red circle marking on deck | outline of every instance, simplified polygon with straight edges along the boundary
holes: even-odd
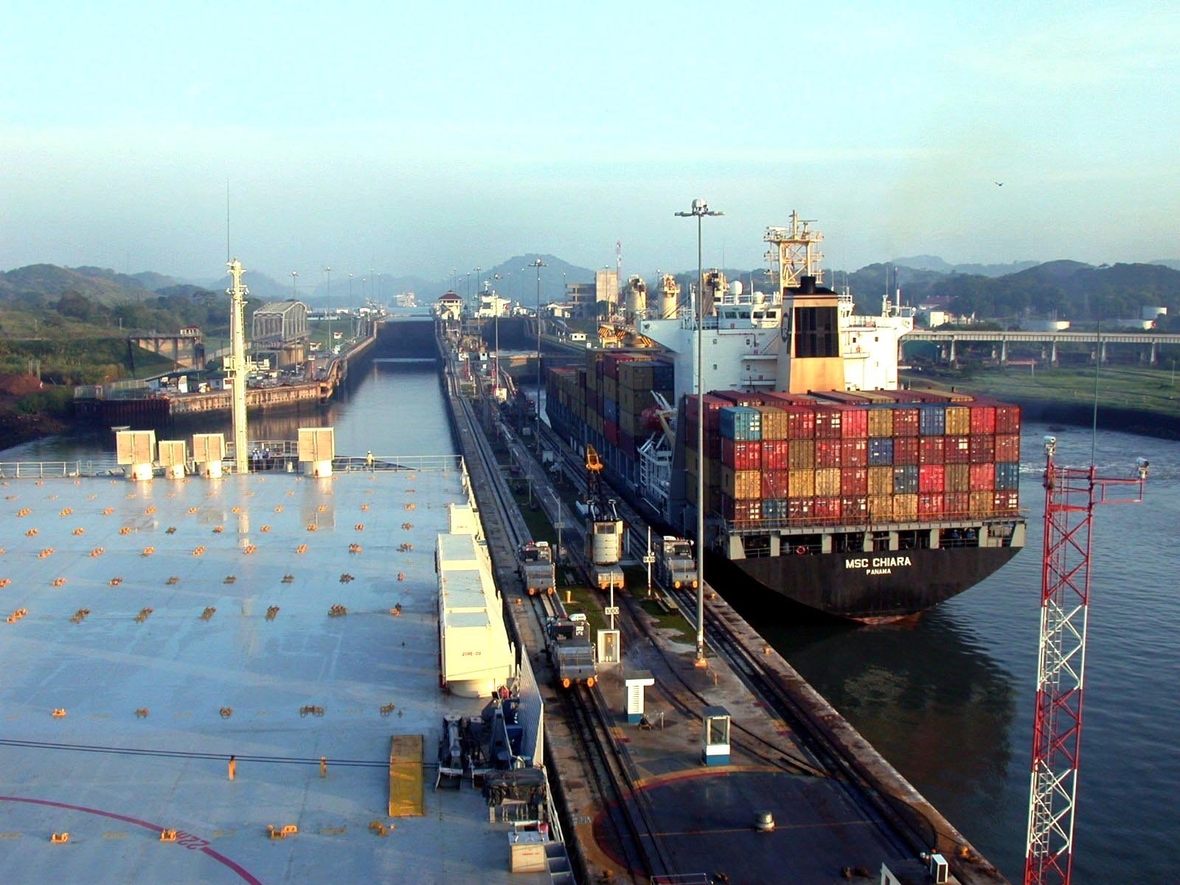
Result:
[[[161,832],[164,828],[139,819],[112,812],[54,801],[10,796],[0,796],[0,801],[18,802],[59,808],[92,814],[136,825],[157,833]],[[232,870],[251,885],[264,885],[261,881],[246,870],[237,863],[208,846],[199,849],[199,850]]]

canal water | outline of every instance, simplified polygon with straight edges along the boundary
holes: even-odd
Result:
[[[858,628],[793,624],[774,606],[744,613],[788,659],[829,700],[1014,883],[1022,878],[1036,665],[1044,492],[1041,486],[1045,425],[1028,425],[1024,431],[1021,493],[1030,517],[1027,548],[990,579],[909,624]],[[1180,443],[1100,431],[1095,442],[1095,461],[1102,476],[1132,476],[1137,456],[1152,462],[1145,502],[1096,508],[1093,532],[1092,594],[1081,771],[1076,819],[1074,882],[1080,885],[1126,881],[1159,882],[1173,879],[1172,846],[1180,825],[1180,743],[1174,736],[1180,725],[1180,663],[1177,531],[1180,526]],[[376,361],[359,384],[322,414],[252,421],[251,439],[295,439],[298,426],[334,425],[338,453],[388,455],[454,452],[437,373],[432,365]],[[0,460],[85,460],[109,457],[113,443],[109,434],[43,440],[0,453]],[[1056,428],[1059,463],[1083,467],[1092,459],[1089,430]],[[229,432],[228,425],[198,429]]]

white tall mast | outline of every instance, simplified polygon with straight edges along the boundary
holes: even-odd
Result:
[[[232,416],[236,471],[240,474],[247,474],[249,465],[247,416],[246,407],[246,377],[250,367],[246,358],[244,323],[245,297],[249,292],[240,280],[244,270],[241,264],[236,258],[227,264],[234,284],[226,292],[232,297],[231,312],[231,353],[224,363],[231,386]]]

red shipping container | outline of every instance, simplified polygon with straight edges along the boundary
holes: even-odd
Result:
[[[843,410],[842,438],[851,439],[868,438],[868,411],[865,407],[849,406]]]
[[[943,464],[945,460],[945,436],[926,436],[920,438],[919,451],[919,464]]]
[[[609,420],[604,420],[604,435],[609,442],[616,445],[618,444],[618,439],[619,429],[617,423]]]
[[[842,444],[840,440],[830,439],[817,439],[815,447],[815,467],[820,468],[833,468],[841,466]]]
[[[958,463],[965,464],[970,462],[970,455],[969,438],[965,436],[945,436],[944,457],[946,464]]]
[[[972,492],[994,490],[995,486],[995,463],[987,463],[985,464],[970,464],[970,488]]]
[[[789,442],[785,440],[762,441],[762,469],[767,470],[783,470],[789,468]]]
[[[947,515],[954,516],[962,516],[969,512],[970,492],[944,493],[944,511]]]
[[[969,462],[974,465],[987,463],[996,461],[995,444],[995,435],[977,435],[973,434],[969,439]]]
[[[918,512],[920,516],[926,516],[939,515],[943,513],[945,509],[945,498],[944,494],[937,492],[920,493],[918,499]]]
[[[1000,404],[996,406],[995,429],[996,434],[1019,434],[1021,425],[1021,410],[1019,406],[1007,404]]]
[[[841,441],[841,467],[863,467],[868,465],[868,440],[861,438],[855,439],[845,439]]]
[[[918,465],[919,461],[919,438],[915,436],[909,437],[895,437],[893,441],[893,465],[898,466]]]
[[[764,469],[761,474],[761,498],[766,499],[783,499],[787,497],[788,491],[788,470],[768,470]]]
[[[997,434],[995,438],[995,461],[1000,462],[1014,462],[1019,461],[1020,443],[1020,434]],[[997,409],[997,419],[1000,414]]]
[[[805,497],[801,498],[792,498],[788,499],[788,518],[794,520],[809,520],[813,518],[813,504],[814,498],[810,497]]]
[[[969,407],[970,415],[970,431],[972,435],[983,434],[996,434],[996,406],[975,403]]]
[[[945,466],[941,464],[924,464],[919,467],[919,493],[942,493],[945,488]]]
[[[1016,490],[997,491],[994,498],[995,510],[1000,511],[1014,511],[1019,509],[1019,494]]]
[[[841,498],[837,497],[816,497],[814,500],[814,514],[817,519],[830,520],[839,520],[841,516]]]
[[[894,409],[893,415],[894,437],[918,436],[920,427],[920,412],[918,408],[902,407]]]
[[[842,424],[843,410],[835,407],[819,407],[814,410],[815,418],[815,435],[817,439],[840,439],[842,435]]]
[[[790,406],[785,409],[788,413],[788,439],[810,439],[815,437],[815,410],[810,407],[804,407]]]
[[[761,518],[761,501],[757,499],[748,499],[736,500],[723,493],[721,497],[721,509],[722,515],[725,519],[737,522],[756,521]]]
[[[842,520],[847,523],[866,522],[868,518],[868,500],[866,496],[844,496],[841,500]]]
[[[868,492],[868,467],[852,467],[846,466],[841,469],[841,494],[845,496],[866,496]]]
[[[720,426],[720,410],[734,405],[722,398],[706,394],[704,398],[706,436],[710,430],[717,431]],[[686,399],[686,415],[688,423],[695,423],[697,414],[696,395],[688,395]]]
[[[758,441],[737,441],[722,437],[721,442],[721,460],[723,465],[731,467],[737,470],[756,470],[761,468],[762,443]]]

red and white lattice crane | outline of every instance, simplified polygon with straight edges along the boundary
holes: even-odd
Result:
[[[1090,586],[1091,524],[1095,504],[1140,503],[1149,462],[1139,458],[1137,479],[1098,479],[1093,463],[1087,468],[1061,467],[1054,462],[1056,438],[1045,437],[1046,461],[1044,484],[1046,491],[1039,654],[1024,885],[1069,884],[1073,857],[1073,835],[1083,703],[1084,671]],[[1138,497],[1121,499],[1108,497],[1108,488],[1137,484]]]

